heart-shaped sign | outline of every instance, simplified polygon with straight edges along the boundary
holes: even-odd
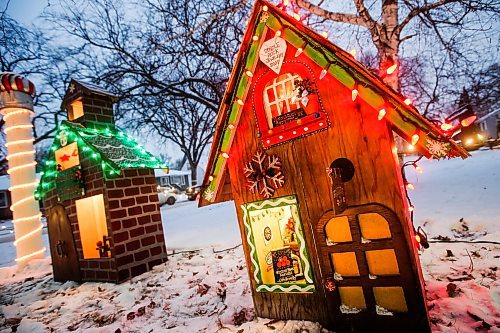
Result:
[[[287,46],[286,42],[283,38],[275,37],[263,43],[261,48],[259,52],[259,59],[267,66],[277,74],[279,74],[285,55]]]

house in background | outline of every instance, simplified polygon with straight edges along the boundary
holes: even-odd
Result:
[[[196,172],[197,179],[193,179],[191,174],[191,170],[188,162],[186,161],[179,170],[174,170],[170,169],[167,173],[162,169],[155,170],[155,175],[157,183],[160,186],[176,185],[184,190],[193,185],[200,184],[204,177],[205,170],[202,166],[206,165],[207,159],[205,155],[200,161],[198,166]]]
[[[11,199],[11,195],[9,190],[10,186],[10,179],[9,175],[2,175],[0,178],[0,220],[11,220],[13,217],[11,209],[10,211],[10,206],[12,201]],[[37,179],[40,179],[40,174],[37,174]]]
[[[10,180],[8,175],[2,175],[4,176],[0,176],[0,220],[8,220],[13,218],[11,209],[10,211],[11,197],[9,189],[10,185]]]
[[[191,185],[191,172],[188,170],[171,170],[167,173],[162,169],[155,169],[155,175],[156,181],[159,186],[178,185],[181,189],[185,189]]]
[[[500,138],[500,108],[499,110],[493,111],[478,119],[477,122],[483,135],[484,135],[486,139],[495,139],[495,140]]]

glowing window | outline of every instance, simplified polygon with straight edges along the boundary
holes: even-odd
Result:
[[[365,252],[370,274],[375,275],[399,275],[399,269],[394,249],[384,249],[382,250],[373,250]]]
[[[81,99],[80,99],[73,101],[70,105],[68,115],[69,120],[72,120],[77,119],[83,116],[84,115],[83,108],[83,104]]]
[[[331,257],[333,264],[335,273],[336,273],[344,277],[349,277],[360,276],[359,270],[356,257],[355,252],[346,252],[342,253],[331,253]]]
[[[327,244],[335,243],[350,242],[352,241],[352,237],[349,224],[348,218],[346,215],[341,217],[336,217],[329,220],[325,227],[325,231],[327,238]]]
[[[391,238],[391,234],[388,222],[384,217],[377,213],[366,213],[358,215],[358,218],[361,231],[363,238],[371,240],[380,239],[384,239]]]
[[[361,286],[353,286],[351,287],[341,287],[339,288],[341,303],[346,306],[350,308],[359,309],[366,309],[366,304],[364,294]]]
[[[374,295],[376,304],[381,307],[387,310],[395,312],[400,312],[404,313],[408,311],[403,289],[400,287],[374,287],[373,290]]]
[[[299,75],[291,73],[285,73],[275,78],[274,80],[267,84],[264,90],[264,107],[269,128],[274,128],[273,120],[277,117],[298,109],[301,107],[295,91],[295,80],[302,80]]]
[[[107,235],[107,228],[105,211],[104,206],[104,199],[102,194],[78,200],[75,201],[76,207],[77,217],[84,259],[101,258],[98,248],[98,242],[103,242],[103,240]]]

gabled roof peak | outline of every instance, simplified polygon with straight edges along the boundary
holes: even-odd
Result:
[[[390,123],[393,130],[409,142],[415,145],[416,149],[428,158],[459,157],[465,158],[470,155],[449,138],[445,133],[419,114],[413,106],[405,103],[406,98],[383,82],[380,78],[367,69],[350,54],[319,34],[266,1],[257,0],[252,11],[245,34],[232,71],[219,109],[216,129],[203,184],[206,186],[204,198],[211,202],[217,199],[219,190],[224,184],[227,167],[226,160],[230,151],[236,129],[252,83],[253,71],[259,61],[259,52],[263,44],[263,39],[272,34],[285,40],[288,46],[296,49],[296,56],[307,57],[321,69],[314,75],[320,79],[327,75],[331,75],[349,90],[357,90],[357,95],[375,110],[381,119]]]

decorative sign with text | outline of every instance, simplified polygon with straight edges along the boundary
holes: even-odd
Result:
[[[259,52],[259,59],[267,66],[277,74],[279,74],[283,63],[287,47],[286,42],[283,38],[275,37],[263,43],[261,48]]]
[[[299,108],[299,109],[294,110],[277,116],[272,119],[273,125],[274,127],[286,124],[287,123],[291,122],[304,117],[307,116],[307,115],[303,108]]]
[[[281,249],[272,251],[273,270],[274,270],[275,283],[280,283],[295,282],[296,278],[294,270],[292,254],[290,248],[285,248]]]

